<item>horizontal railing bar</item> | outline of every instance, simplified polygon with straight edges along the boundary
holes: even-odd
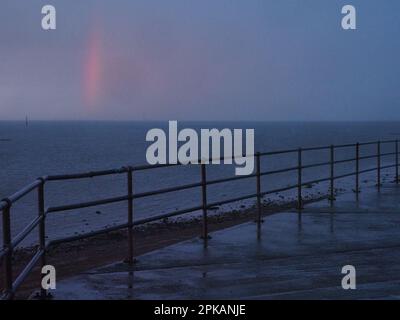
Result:
[[[339,176],[335,176],[334,179],[339,179],[351,176],[353,176],[357,173],[351,172],[353,173],[344,174]],[[376,167],[374,168],[372,168],[359,171],[360,175],[362,173],[372,172],[378,170],[378,168]],[[385,166],[381,166],[380,169],[386,169],[396,167],[396,165],[387,165]]]
[[[298,188],[298,184],[294,184],[296,185],[289,185],[289,186],[271,190],[263,192],[260,194],[263,196],[270,194],[272,194],[287,191],[293,189]],[[306,185],[317,183],[327,181],[331,179],[329,178],[324,178],[320,179],[311,181],[304,182],[300,185],[303,186],[308,186]]]
[[[359,143],[359,146],[364,146],[377,144],[379,141],[373,141],[371,142],[367,142]],[[381,141],[381,143],[386,143],[385,141]]]
[[[43,255],[45,251],[45,249],[39,249],[35,254],[23,270],[18,276],[14,282],[12,290],[14,294],[25,279],[30,273],[33,269],[38,261]]]
[[[2,200],[4,202],[8,204],[12,204],[14,203],[25,196],[39,186],[42,182],[43,181],[38,179],[26,186],[21,189],[7,198]]]
[[[105,199],[79,203],[68,205],[47,208],[46,212],[51,213],[86,208],[101,205],[109,204],[129,200],[129,196],[125,195],[127,196],[123,196]],[[137,199],[145,197],[158,195],[182,190],[186,190],[190,188],[200,187],[202,183],[193,183],[193,184],[176,187],[167,188],[154,191],[145,192],[133,195],[131,199]],[[207,186],[208,185],[224,182],[228,182],[230,181],[254,177],[257,176],[253,174],[248,176],[238,176],[236,177],[217,180],[207,182]]]
[[[148,170],[154,168],[154,169],[161,168],[165,168],[179,166],[183,165],[180,163],[166,163],[168,164],[163,164],[147,165],[143,165],[135,166],[131,167],[132,171],[143,171]]]
[[[261,193],[262,196],[266,196],[265,195],[277,193],[290,190],[293,189],[298,188],[298,184],[294,184],[296,185],[292,185],[285,187],[277,189],[275,189],[264,192]],[[300,185],[302,186],[306,186],[312,184],[320,183],[323,182],[328,181],[332,178],[323,178],[314,180],[310,181],[304,182]],[[355,174],[354,172],[353,174]]]
[[[50,181],[71,180],[77,179],[90,178],[109,175],[120,174],[127,172],[128,168],[122,167],[124,168],[107,170],[98,171],[94,171],[83,173],[70,174],[60,175],[54,175],[48,176],[47,180]]]
[[[302,148],[301,150],[305,152],[312,151],[314,151],[327,150],[331,148],[331,146],[318,146],[314,147],[310,147]]]
[[[294,184],[296,185],[292,185],[285,187],[277,189],[275,189],[264,192],[261,193],[262,196],[269,195],[267,194],[272,194],[281,192],[286,191],[293,189],[298,188],[298,184]],[[328,181],[331,179],[329,178],[322,178],[320,179],[304,182],[300,185],[302,186],[306,186],[310,184],[314,184],[322,182]]]
[[[183,166],[184,164],[178,162],[178,163],[157,164],[153,165],[142,165],[129,167],[123,167],[119,169],[114,169],[99,171],[93,171],[85,173],[70,174],[60,175],[52,175],[47,178],[48,181],[56,181],[78,179],[90,178],[102,176],[125,173],[129,170],[136,171],[145,171],[151,169],[164,168],[178,166]],[[228,158],[221,157],[217,158],[211,158],[207,159],[208,162],[221,161]],[[247,155],[249,156],[241,155],[234,155],[228,159],[249,157],[256,156],[254,155]],[[200,163],[204,160],[200,159],[191,161],[194,162]]]
[[[46,213],[51,213],[65,211],[70,211],[70,210],[86,208],[95,206],[108,204],[125,201],[128,200],[128,196],[121,196],[117,197],[109,198],[106,199],[87,202],[78,203],[69,205],[67,205],[52,207],[47,208]]]
[[[322,166],[330,165],[330,162],[322,162],[318,163],[306,165],[304,165],[300,168],[304,169],[308,169]]]
[[[396,152],[391,152],[387,153],[381,153],[380,156],[382,157],[383,156],[387,156],[396,155]]]
[[[240,196],[242,197],[233,198],[221,201],[211,203],[207,205],[207,208],[211,208],[217,206],[219,206],[231,203],[240,201],[245,200],[256,197],[258,195],[256,194],[250,194],[252,195]]]
[[[24,240],[28,235],[40,222],[43,218],[43,216],[38,216],[16,236],[14,238],[12,241],[12,245],[11,243],[12,248],[16,248],[20,242]]]
[[[333,145],[334,148],[345,148],[354,147],[358,144],[354,143],[350,143],[352,144],[345,144],[337,145]]]
[[[363,156],[359,157],[359,160],[371,159],[379,157],[378,156],[378,154],[374,154],[376,155]],[[395,151],[394,153],[383,153],[379,155],[382,156],[396,155]]]
[[[363,160],[376,158],[379,156],[377,155],[371,155],[367,156],[361,156],[360,155],[359,160]]]
[[[200,164],[204,163],[206,164],[217,163],[217,161],[231,160],[241,158],[239,159],[254,157],[257,155],[255,154],[251,154],[247,155],[243,154],[239,155],[238,154],[227,157],[222,156],[217,158],[199,159],[194,159],[189,161],[188,164],[184,164],[179,162],[177,163],[155,164],[130,167],[134,171],[143,171],[151,169],[162,168],[178,166],[184,166],[190,164]]]
[[[197,207],[188,208],[179,210],[169,213],[154,216],[136,221],[133,224],[133,226],[137,226],[148,223],[153,222],[164,219],[173,217],[179,215],[201,210],[204,207],[200,206],[195,206]]]
[[[293,153],[298,151],[298,147],[297,149],[279,150],[278,151],[264,152],[260,153],[261,156],[269,155],[273,155],[285,153]],[[301,148],[302,151],[315,151],[319,150],[330,149],[331,148],[330,144],[329,146],[317,146],[313,147]],[[354,147],[358,144],[353,143],[351,144],[347,144],[333,145],[334,148],[341,148]],[[379,141],[372,141],[374,142],[369,142],[359,143],[360,146],[376,144]],[[381,144],[388,143],[394,143],[397,141],[395,140],[384,140],[379,142],[381,142]]]
[[[357,158],[351,158],[349,159],[336,160],[332,163],[337,164],[345,163],[349,162],[353,162],[357,160]]]
[[[323,162],[321,163],[313,164],[302,166],[302,169],[304,169],[316,167],[321,166],[328,165],[331,163],[329,162]],[[332,163],[337,164],[338,164],[350,162],[353,162],[357,160],[356,158],[351,158],[349,159],[337,160]],[[370,155],[372,156],[359,157],[359,160],[374,158],[378,157],[376,156],[378,155]],[[397,154],[392,152],[390,153],[384,153],[380,154],[381,158],[383,156],[388,156]]]
[[[275,151],[265,152],[260,153],[260,156],[278,155],[282,154],[293,153],[298,151],[298,149],[288,149],[286,150],[279,150]]]
[[[377,170],[377,168],[369,168],[371,169],[367,169],[361,170],[359,172],[360,174],[365,173],[372,172]]]
[[[103,234],[122,229],[129,227],[129,224],[125,223],[126,224],[122,224],[106,228],[99,230],[93,231],[80,235],[72,236],[54,240],[50,241],[50,245],[55,245],[60,244],[66,242],[71,242],[84,239]],[[196,211],[201,210],[203,206],[198,206],[196,207],[188,208],[160,215],[154,216],[136,221],[131,225],[138,226],[144,224],[149,223],[179,215]]]
[[[146,197],[151,196],[159,195],[178,191],[187,190],[193,188],[200,187],[202,183],[191,183],[193,184],[189,184],[175,187],[171,187],[157,190],[153,191],[149,191],[135,194],[130,198],[134,199],[137,199]]]
[[[49,244],[50,246],[57,245],[63,243],[72,242],[74,241],[86,239],[95,236],[111,232],[120,230],[128,227],[129,226],[126,222],[125,224],[122,224],[94,231],[93,231],[80,235],[71,236],[50,241]]]
[[[50,243],[50,245],[55,245],[66,242],[70,242],[84,239],[103,234],[122,229],[130,227],[128,223],[122,224],[94,231],[79,235],[53,240]],[[154,216],[136,221],[131,225],[137,226],[148,223],[157,221],[165,218],[169,218],[175,216],[200,210],[202,209],[202,206],[196,206],[198,207],[189,208],[177,211],[170,213]]]
[[[283,173],[291,171],[298,170],[298,169],[297,165],[296,167],[290,167],[282,169],[275,170],[271,171],[267,171],[260,173],[260,176],[263,176],[276,174]]]
[[[395,165],[387,165],[386,166],[382,166],[379,168],[383,169],[394,168],[397,166]]]
[[[350,173],[339,175],[332,178],[335,180],[341,179],[343,178],[353,176],[356,174],[353,172],[351,173]],[[375,168],[374,170],[376,170]]]
[[[138,172],[139,171],[144,171],[152,169],[163,168],[173,167],[178,166],[184,166],[187,164],[183,164],[179,162],[175,163],[158,164],[150,165],[140,165],[136,166],[124,167],[123,168],[125,171],[130,170]],[[257,154],[247,155],[243,155],[233,155],[230,157],[222,157],[224,156],[213,158],[211,157],[207,159],[195,159],[191,160],[188,164],[199,164],[205,161],[209,163],[226,160],[226,159],[230,159],[232,160],[236,158],[242,158],[253,157]]]

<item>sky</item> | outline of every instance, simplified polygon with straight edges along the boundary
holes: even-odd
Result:
[[[0,4],[0,120],[22,120],[26,117],[37,120],[132,120],[305,121],[339,121],[400,120],[400,36],[400,1],[396,0],[115,0],[82,0],[78,1],[56,0],[2,0]],[[347,4],[355,5],[357,12],[357,30],[344,31],[341,27],[341,8]],[[57,13],[57,30],[45,31],[41,28],[41,7],[47,4],[55,6]]]

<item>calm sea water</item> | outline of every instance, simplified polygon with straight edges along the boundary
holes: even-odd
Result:
[[[127,165],[136,165],[145,164],[145,151],[149,144],[144,140],[148,129],[159,127],[167,130],[168,122],[39,122],[30,122],[27,128],[24,122],[0,122],[0,198],[6,197],[40,176],[53,174],[72,173],[115,168]],[[179,128],[255,128],[256,151],[268,151],[298,147],[351,143],[367,141],[400,139],[400,122],[362,123],[343,123],[326,122],[316,123],[282,122],[270,123],[266,122],[248,123],[179,122]],[[46,206],[60,205],[126,194],[126,175],[116,176],[65,182],[51,182],[46,185]],[[52,214],[47,223],[48,237],[55,237],[93,230],[105,226],[126,221],[126,204],[122,203],[95,208]],[[134,178],[134,189],[138,192],[199,181],[200,168],[196,166],[151,170],[136,174]],[[195,189],[135,201],[135,217],[140,218],[198,205],[200,201],[200,189]],[[239,182],[210,186],[209,193],[210,202],[255,192],[254,180],[250,179]],[[12,212],[13,230],[14,235],[29,221],[37,215],[36,194],[31,194],[15,205]],[[271,157],[262,161],[262,170],[276,169],[296,165],[296,155]],[[295,173],[263,178],[263,190],[281,187],[295,182]],[[233,175],[234,167],[230,165],[210,166],[207,173],[214,178]],[[328,160],[329,156],[326,151],[306,153],[304,163]],[[305,171],[306,178],[328,177],[328,167]],[[344,149],[337,153],[337,159],[354,157],[354,149]],[[376,146],[362,148],[362,154],[376,153]],[[348,165],[337,166],[337,173],[344,172],[352,168]],[[384,145],[381,152],[387,152],[394,146]],[[371,161],[363,161],[363,168],[372,165]],[[393,157],[386,157],[382,162],[393,161]]]

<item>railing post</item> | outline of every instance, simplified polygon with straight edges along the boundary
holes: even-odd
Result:
[[[261,189],[261,167],[260,154],[258,151],[256,154],[256,179],[257,205],[257,221],[258,237],[260,237],[260,233],[262,220],[262,208]]]
[[[378,190],[380,190],[381,184],[381,143],[379,140],[377,143],[377,184]]]
[[[359,160],[360,148],[360,144],[358,143],[356,143],[356,182],[355,191],[357,198],[360,191],[359,188]]]
[[[302,192],[302,148],[299,148],[298,151],[298,187],[297,204],[299,212],[303,209]]]
[[[398,144],[398,140],[396,140],[395,143],[395,150],[396,156],[395,154],[396,168],[396,178],[395,176],[396,180],[396,184],[399,184],[399,155]]]
[[[46,264],[46,241],[45,220],[46,216],[45,214],[45,210],[44,187],[45,181],[41,178],[41,182],[38,187],[38,214],[40,218],[39,227],[38,225],[39,235],[39,250],[43,250],[43,254],[41,258],[41,271]],[[41,299],[45,299],[49,296],[47,290],[44,289],[41,284],[40,289],[40,297]],[[45,275],[42,275],[42,279],[43,277]]]
[[[208,234],[208,230],[207,203],[207,190],[206,169],[206,164],[202,163],[201,166],[201,179],[202,197],[202,201],[203,221],[202,238],[204,241],[204,247],[206,248],[208,244],[208,240],[209,238]]]
[[[335,199],[334,194],[334,160],[335,162],[334,153],[335,148],[332,144],[330,147],[330,195],[329,199],[332,206]]]
[[[7,252],[4,258],[4,279],[5,299],[13,299],[12,285],[13,286],[12,264],[12,260],[13,250],[11,242],[11,233],[10,214],[11,204],[9,201],[7,207],[3,211],[2,215],[3,217],[2,221],[3,225],[3,249],[8,251]]]
[[[135,262],[134,259],[134,252],[133,225],[133,172],[131,167],[128,167],[127,176],[128,201],[128,257],[127,262],[130,266],[131,265]]]

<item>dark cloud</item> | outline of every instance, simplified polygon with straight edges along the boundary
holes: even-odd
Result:
[[[350,0],[357,7],[358,31],[343,31],[340,26],[342,6],[349,3],[335,0],[261,0],[238,1],[224,0],[91,0],[73,1],[55,0],[50,2],[57,8],[57,31],[47,32],[40,29],[41,9],[48,1],[3,0],[0,5],[0,119],[22,119],[27,113],[31,118],[44,119],[154,119],[261,120],[370,120],[400,118],[396,107],[399,102],[399,53],[400,3],[395,0]],[[88,105],[86,80],[101,77],[96,83],[95,97]],[[99,38],[96,50],[89,50],[93,33]],[[89,62],[92,56],[97,63]]]

